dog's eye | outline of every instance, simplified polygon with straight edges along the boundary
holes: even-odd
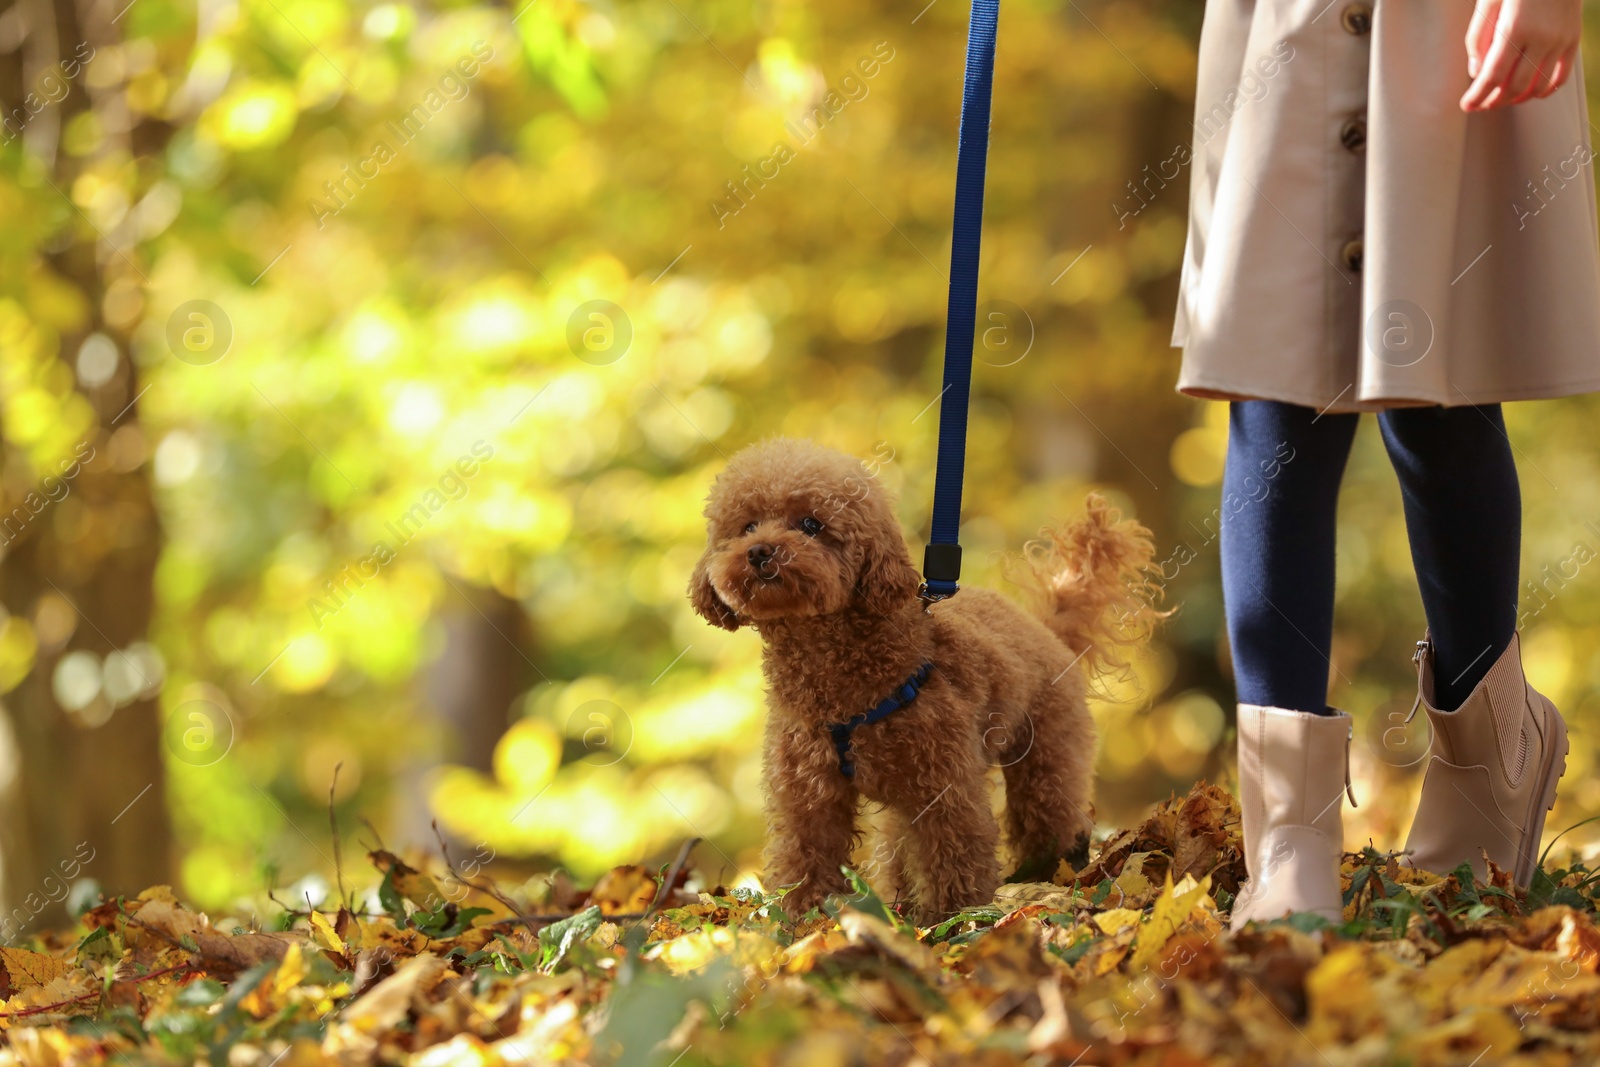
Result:
[[[757,529],[758,523],[754,521],[752,521],[745,526],[743,532],[746,534],[752,533]]]
[[[800,520],[799,525],[800,530],[808,536],[814,537],[820,533],[824,528],[823,524],[817,519],[811,516],[806,516]]]

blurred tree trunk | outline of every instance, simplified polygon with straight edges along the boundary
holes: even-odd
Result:
[[[433,719],[425,728],[440,736],[443,743],[432,748],[428,756],[405,769],[399,792],[403,800],[397,821],[400,843],[433,848],[435,843],[425,785],[430,772],[447,762],[492,774],[494,747],[509,725],[511,706],[526,689],[527,664],[518,644],[526,635],[525,615],[519,603],[490,588],[458,584],[455,592],[447,594],[435,618],[444,631],[444,649],[427,669],[423,680],[428,712]],[[476,842],[460,842],[470,848]]]
[[[82,330],[61,337],[60,362],[71,369],[86,338],[116,346],[115,370],[77,388],[98,416],[79,448],[86,460],[62,497],[38,514],[0,557],[0,600],[9,613],[29,619],[43,638],[31,674],[6,698],[0,746],[0,935],[58,921],[66,880],[94,877],[108,894],[133,893],[171,878],[171,832],[166,808],[159,708],[160,668],[124,652],[147,639],[161,533],[146,471],[147,449],[136,417],[139,386],[128,351],[143,308],[143,276],[135,261],[137,236],[130,210],[118,222],[85,232],[85,217],[75,204],[66,232],[80,236],[58,244],[47,258],[49,269],[81,293],[90,312]],[[21,137],[26,152],[40,161],[60,196],[69,197],[80,171],[105,154],[129,159],[134,141],[120,78],[88,78],[89,59],[60,98],[27,121]],[[0,11],[0,93],[11,108],[64,61],[114,52],[119,41],[115,6],[20,0]],[[105,675],[134,680],[104,687],[94,699],[68,713],[58,702],[51,682],[62,658],[74,652],[91,653]],[[49,471],[33,471],[23,456],[8,447],[4,460],[4,507],[8,513]],[[100,144],[88,156],[72,157],[61,151],[61,132],[76,115],[93,108],[102,131]],[[159,151],[166,131],[141,128],[140,154]]]

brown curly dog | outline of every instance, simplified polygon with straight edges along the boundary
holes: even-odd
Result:
[[[809,442],[777,438],[740,451],[712,487],[707,506],[708,546],[689,583],[694,608],[710,622],[730,630],[749,623],[761,634],[770,709],[763,748],[770,832],[768,886],[796,885],[784,902],[795,917],[849,886],[842,872],[858,842],[857,811],[861,797],[884,806],[892,848],[888,876],[924,919],[991,901],[1001,876],[987,771],[994,764],[1004,769],[1008,839],[1019,861],[1052,874],[1057,856],[1084,862],[1091,825],[1095,729],[1084,698],[1095,670],[1126,665],[1118,650],[1142,641],[1156,617],[1149,532],[1091,495],[1085,520],[1030,546],[1026,587],[1040,603],[1032,614],[994,591],[971,588],[927,608],[888,493],[860,461]]]

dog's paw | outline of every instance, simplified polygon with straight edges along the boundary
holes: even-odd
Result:
[[[1088,866],[1091,841],[1090,832],[1084,831],[1079,834],[1074,841],[1071,849],[1064,854],[1062,858],[1076,871],[1080,871]]]
[[[1057,842],[1053,841],[1047,850],[1023,858],[1014,871],[1003,880],[1008,883],[1052,881],[1062,862],[1067,863],[1074,870],[1081,870],[1088,865],[1091,840],[1088,832],[1082,832],[1075,838],[1071,847],[1065,852],[1060,851]]]
[[[822,905],[829,895],[825,892],[807,890],[807,886],[801,885],[792,890],[782,898],[781,905],[784,912],[792,923],[801,923],[809,917],[816,917],[813,913],[820,914]]]

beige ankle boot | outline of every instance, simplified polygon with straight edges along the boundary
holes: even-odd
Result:
[[[1346,712],[1322,715],[1255,705],[1239,705],[1239,783],[1246,865],[1250,874],[1232,908],[1232,928],[1237,930],[1250,920],[1276,920],[1292,912],[1312,912],[1338,923],[1343,913],[1339,866],[1343,843],[1342,802],[1349,790],[1348,751],[1352,719]]]
[[[1486,876],[1485,854],[1502,868],[1513,872],[1517,886],[1528,886],[1537,860],[1546,814],[1555,802],[1557,782],[1564,772],[1568,745],[1565,723],[1553,704],[1530,686],[1521,669],[1519,636],[1514,634],[1510,643],[1458,710],[1441,711],[1434,707],[1433,658],[1431,640],[1418,642],[1414,661],[1418,667],[1417,707],[1425,708],[1433,732],[1420,803],[1406,845],[1406,864],[1443,875],[1468,861],[1479,880]]]

